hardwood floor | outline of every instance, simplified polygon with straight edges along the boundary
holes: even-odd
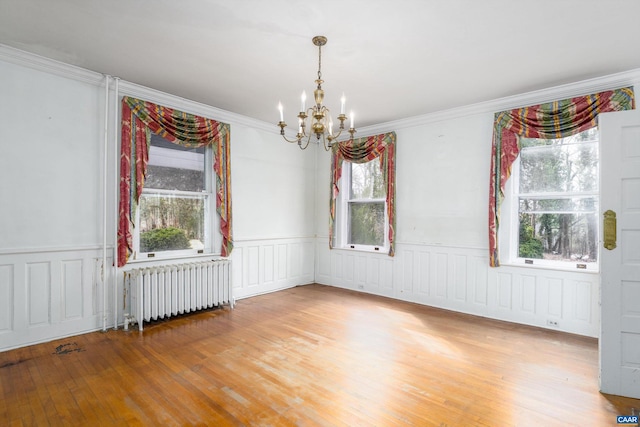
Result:
[[[0,425],[16,426],[49,425],[128,425],[163,426],[179,425],[322,426],[616,426],[616,415],[638,414],[639,400],[603,395],[598,392],[598,340],[455,313],[320,285],[310,285],[239,301],[235,309],[209,311],[146,325],[145,330],[97,332],[0,353]]]

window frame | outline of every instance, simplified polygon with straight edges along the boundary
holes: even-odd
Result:
[[[531,199],[536,198],[548,199],[559,198],[557,199],[588,196],[596,198],[596,207],[600,202],[600,185],[597,191],[574,192],[519,193],[521,156],[521,151],[512,165],[512,173],[505,186],[503,205],[503,227],[500,226],[498,240],[506,255],[506,262],[501,262],[502,265],[509,265],[577,272],[575,271],[595,273],[599,272],[600,260],[600,249],[601,225],[598,219],[598,208],[596,208],[596,239],[594,243],[598,252],[598,259],[594,262],[551,260],[519,257],[520,197]],[[597,168],[598,180],[600,173],[600,133],[598,129],[597,139],[584,142],[593,142],[598,152]],[[503,254],[501,258],[505,258]]]
[[[215,178],[213,169],[214,153],[213,148],[209,145],[204,147],[204,166],[205,182],[203,191],[193,191],[158,189],[150,188],[146,184],[143,188],[138,205],[135,211],[135,215],[133,231],[133,256],[129,262],[163,259],[177,259],[216,255],[220,255],[220,251],[213,248],[220,248],[222,237],[219,227],[219,218],[216,212]],[[147,252],[140,252],[140,236],[141,232],[140,221],[142,197],[154,195],[167,196],[174,196],[184,198],[205,198],[204,224],[203,224],[205,240],[203,249],[187,249]],[[149,154],[149,162],[151,162],[151,148]],[[181,145],[166,141],[177,146]]]
[[[388,254],[390,249],[389,234],[389,225],[388,208],[386,200],[386,187],[385,190],[385,197],[379,198],[352,198],[351,193],[351,189],[352,165],[357,163],[343,160],[342,167],[342,174],[339,183],[339,193],[336,202],[336,219],[335,224],[336,248],[358,251]],[[368,203],[382,204],[384,211],[384,244],[380,246],[372,245],[354,244],[348,242],[350,235],[350,206],[357,203],[361,204]],[[376,158],[366,163],[373,162],[379,162],[379,158]]]

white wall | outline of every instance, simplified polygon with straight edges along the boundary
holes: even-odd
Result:
[[[329,154],[321,152],[318,157],[318,183],[316,199],[318,210],[316,261],[316,282],[487,317],[597,337],[599,333],[599,274],[591,272],[567,271],[504,265],[498,268],[488,268],[488,202],[491,143],[494,112],[635,84],[640,78],[637,71],[472,106],[359,130],[359,135],[372,135],[392,131],[397,133],[396,191],[397,239],[395,256],[344,249],[328,250],[328,207],[330,172]]]
[[[102,139],[104,124],[104,93],[96,86],[97,78],[93,81],[73,79],[40,71],[12,62],[0,61],[0,266],[0,349],[97,329],[101,323],[102,281],[98,274],[100,270],[102,234]]]
[[[232,152],[233,226],[235,245],[232,255],[235,298],[241,298],[284,288],[313,282],[314,270],[314,212],[315,158],[313,150],[302,151],[295,146],[285,143],[278,133],[261,131],[244,126],[232,126]]]
[[[122,275],[114,273],[112,266],[116,203],[116,155],[119,132],[116,127],[114,80],[110,80],[109,107],[105,106],[105,81],[102,75],[52,61],[0,45],[0,198],[2,204],[0,210],[0,351],[16,347],[113,326],[116,309],[118,323],[122,323],[123,303]],[[118,96],[129,95],[231,124],[231,152],[234,249],[232,254],[234,296],[238,298],[312,282],[314,265],[314,222],[315,156],[312,150],[305,152],[282,142],[275,126],[126,82],[120,81]],[[108,112],[106,196],[107,200],[107,242],[103,239],[105,108]],[[126,269],[147,265],[139,261],[128,265]],[[106,257],[105,277],[102,278],[104,253]]]
[[[101,244],[101,233],[98,227],[101,213],[101,143],[104,109],[104,94],[93,85],[45,73],[6,62],[0,62],[0,141],[2,148],[0,159],[0,197],[3,207],[0,211],[0,250],[13,250],[30,248],[91,246]]]
[[[485,316],[544,327],[550,319],[557,322],[561,330],[597,337],[599,320],[599,276],[595,274],[514,267],[488,268],[486,229],[490,147],[493,112],[616,87],[640,81],[636,72],[516,97],[359,130],[360,135],[397,131],[397,256],[342,250],[328,250],[329,155],[316,145],[304,151],[282,141],[272,125],[122,81],[120,95],[130,95],[231,124],[231,147],[234,248],[232,255],[234,292],[236,299],[306,283],[317,282]],[[117,132],[113,86],[109,94],[106,190],[107,228],[106,252],[103,232],[105,93],[104,76],[5,47],[0,45],[0,297],[0,351],[102,328],[122,319],[123,284],[116,283],[111,266],[114,241]]]

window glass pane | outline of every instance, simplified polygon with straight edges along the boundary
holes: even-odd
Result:
[[[349,244],[354,244],[378,246],[384,246],[385,239],[384,238],[385,221],[384,202],[378,203],[354,203],[349,203]]]
[[[386,191],[384,183],[384,178],[380,166],[380,159],[375,159],[369,162],[359,164],[351,163],[351,199],[358,199],[386,198]]]
[[[551,199],[540,199],[522,198],[520,199],[519,212],[542,213],[551,213],[562,212],[566,213],[581,212],[595,213],[598,207],[596,197],[577,197],[573,198]]]
[[[596,262],[598,253],[597,246],[598,239],[597,213],[563,213],[557,214],[519,213],[520,223],[518,251],[518,257],[586,263]]]
[[[208,197],[204,195],[200,197],[181,197],[169,195],[153,194],[143,194],[140,199],[140,252],[155,252],[172,250],[201,249],[205,248],[205,232],[204,228],[205,206]]]
[[[521,139],[521,145],[522,149],[520,155],[520,192],[525,193],[598,191],[598,154],[597,140],[593,133],[593,129],[568,138],[551,140],[531,139]]]
[[[174,144],[157,135],[152,135],[148,166],[145,182],[145,188],[199,192],[205,190],[205,147],[189,148]]]

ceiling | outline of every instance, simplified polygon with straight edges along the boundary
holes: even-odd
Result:
[[[328,0],[318,2],[283,0],[0,0],[0,43],[74,65],[267,122],[278,123],[277,102],[284,104],[286,121],[294,123],[303,89],[311,97],[318,68],[318,51],[311,40],[314,35],[325,35],[329,41],[322,51],[322,73],[326,104],[337,114],[342,93],[347,97],[347,115],[353,109],[357,127],[373,125],[629,70],[640,68],[640,0],[374,0],[362,1]]]

